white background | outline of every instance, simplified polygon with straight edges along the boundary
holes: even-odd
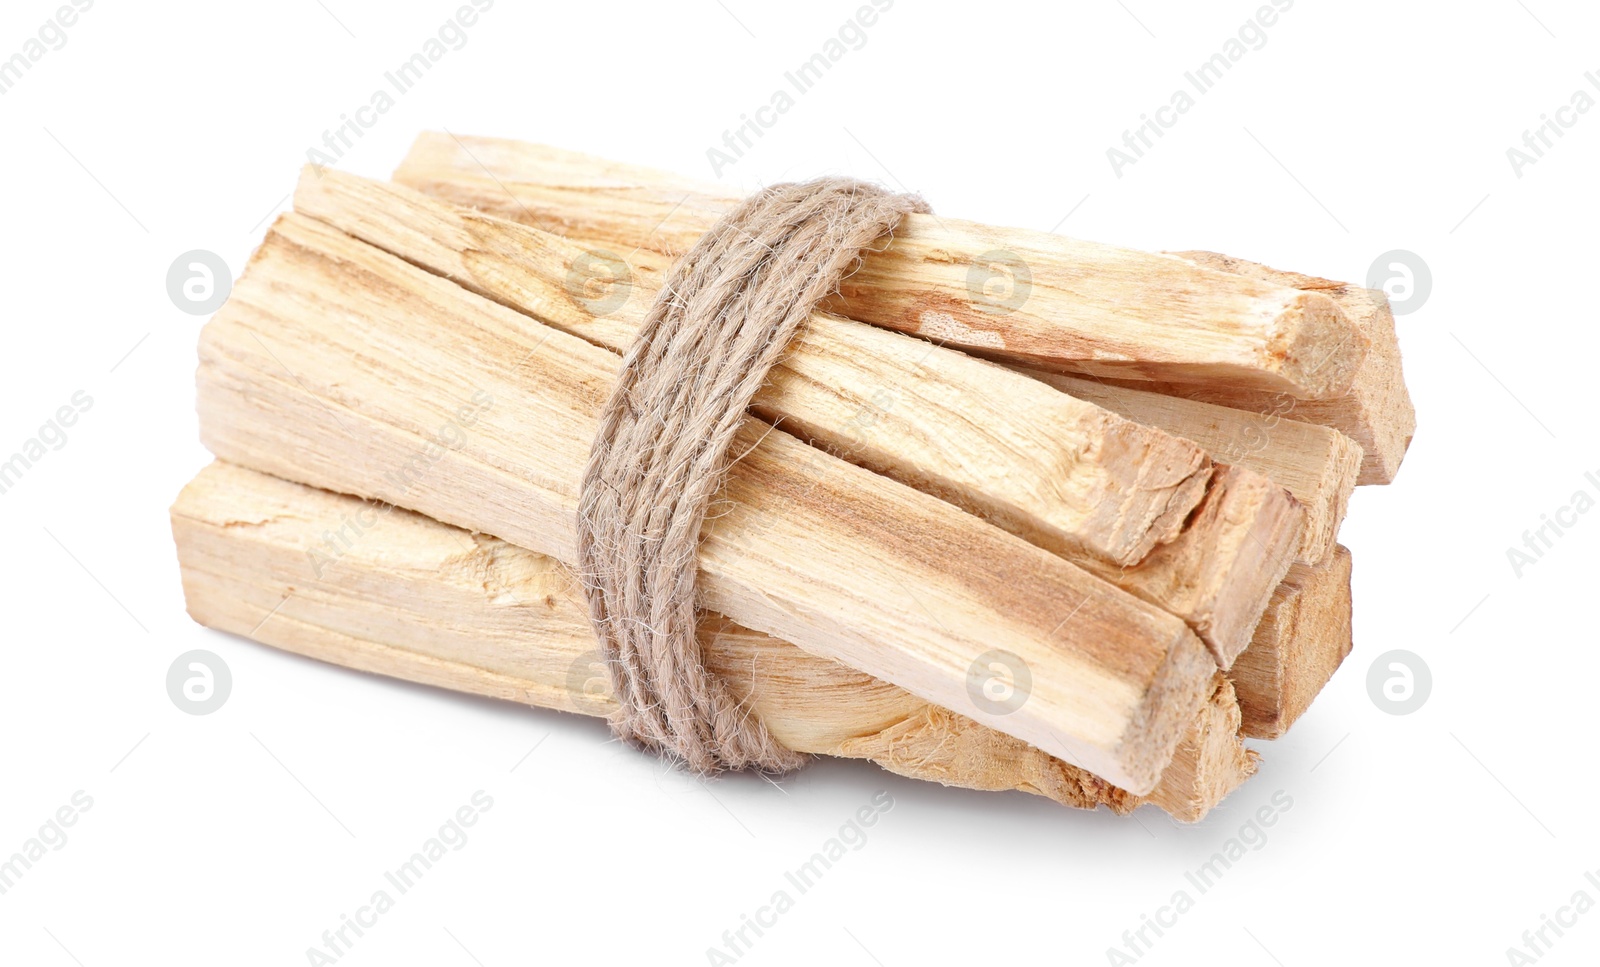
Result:
[[[191,397],[198,318],[174,308],[164,278],[179,253],[207,248],[238,270],[289,192],[306,155],[454,13],[456,0],[294,0],[251,4],[97,2],[0,102],[3,313],[0,457],[9,455],[79,389],[95,401],[67,438],[1,498],[0,855],[10,855],[80,789],[94,799],[67,839],[0,897],[0,963],[296,964],[478,789],[495,800],[462,850],[452,853],[342,958],[349,964],[706,963],[711,949],[879,789],[896,805],[741,963],[1101,963],[1276,791],[1293,799],[1264,846],[1235,865],[1139,962],[1150,964],[1495,964],[1581,889],[1599,901],[1594,762],[1598,513],[1589,513],[1518,579],[1505,553],[1597,475],[1595,241],[1600,109],[1582,116],[1545,157],[1516,176],[1505,152],[1600,71],[1600,10],[1572,0],[1445,3],[1302,0],[1139,162],[1116,177],[1105,153],[1253,15],[1254,0],[937,4],[901,0],[722,180],[742,186],[844,171],[924,192],[940,212],[1149,249],[1208,248],[1332,278],[1363,280],[1380,252],[1409,249],[1432,267],[1432,295],[1398,324],[1421,427],[1396,484],[1357,492],[1342,539],[1355,552],[1356,652],[1288,738],[1262,746],[1262,772],[1199,826],[1179,827],[1149,808],[1130,819],[1071,811],[1025,794],[982,794],[901,780],[864,763],[823,761],[777,786],[740,776],[705,785],[610,742],[599,722],[477,700],[340,670],[196,627],[185,615],[165,509],[203,464]],[[855,0],[774,6],[748,0],[525,5],[503,0],[337,166],[382,178],[422,129],[525,138],[710,178],[706,151],[853,16]],[[214,715],[188,716],[167,697],[167,665],[192,648],[212,649],[233,669],[233,695]],[[1420,654],[1434,675],[1431,699],[1408,717],[1378,710],[1364,684],[1371,659],[1395,647]],[[0,58],[21,50],[57,4],[9,0],[0,14]],[[1592,964],[1600,953],[1600,910],[1579,917],[1541,964]]]

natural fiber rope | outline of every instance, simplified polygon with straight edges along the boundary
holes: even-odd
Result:
[[[875,186],[841,177],[769,187],[748,199],[723,219],[674,265],[622,365],[621,373],[603,412],[579,493],[578,553],[590,613],[621,709],[610,721],[614,734],[638,745],[677,757],[698,773],[751,767],[778,773],[801,765],[804,757],[783,747],[703,664],[696,632],[695,584],[700,527],[730,465],[728,450],[756,393],[818,301],[833,293],[864,247],[895,228],[905,213],[930,210],[918,196],[891,194]]]

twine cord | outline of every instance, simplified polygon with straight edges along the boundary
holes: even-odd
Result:
[[[586,597],[620,710],[609,720],[614,735],[649,750],[677,757],[697,773],[753,768],[776,773],[797,768],[805,757],[782,746],[704,665],[696,632],[697,549],[702,524],[730,466],[729,449],[751,402],[811,312],[857,264],[862,249],[896,228],[905,213],[930,211],[919,196],[894,194],[864,182],[835,177],[765,188],[727,215],[673,266],[628,353],[602,415],[579,491],[578,559]]]

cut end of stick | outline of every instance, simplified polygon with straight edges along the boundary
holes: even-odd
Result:
[[[1394,479],[1416,429],[1415,411],[1404,381],[1394,318],[1384,291],[1273,268],[1206,250],[1167,253],[1198,266],[1326,296],[1334,301],[1368,340],[1368,350],[1348,390],[1335,398],[1319,399],[1305,397],[1294,418],[1336,428],[1357,442],[1363,451],[1359,485],[1388,484]],[[1243,409],[1260,409],[1271,401],[1248,393],[1204,391],[1194,397]]]
[[[1196,823],[1258,770],[1259,755],[1238,741],[1242,715],[1232,684],[1219,673],[1214,679],[1210,697],[1181,743],[1171,765],[1148,797],[1126,801],[1121,809],[1116,801],[1109,804],[1118,813],[1132,812],[1132,807],[1144,803],[1158,806],[1183,823]]]
[[[1305,518],[1297,500],[1267,477],[1243,468],[1219,465],[1210,501],[1197,514],[1197,518],[1210,518],[1219,537],[1214,543],[1227,546],[1228,553],[1215,556],[1228,564],[1224,569],[1196,567],[1197,573],[1210,573],[1215,593],[1192,617],[1195,627],[1212,652],[1219,668],[1227,670],[1250,643],[1252,632],[1267,607],[1274,589],[1290,569],[1299,546]]]
[[[1135,478],[1125,482],[1120,493],[1106,493],[1101,500],[1119,508],[1118,519],[1126,521],[1123,554],[1112,559],[1121,566],[1135,566],[1156,550],[1183,535],[1187,522],[1203,500],[1213,480],[1214,466],[1202,450],[1188,448],[1190,442],[1141,432],[1147,427],[1107,411],[1103,416],[1108,446],[1136,448],[1140,455],[1126,462],[1135,469]],[[1071,472],[1071,465],[1063,467],[1063,476]]]
[[[1274,739],[1283,736],[1311,704],[1352,649],[1351,592],[1352,555],[1346,547],[1337,546],[1326,562],[1315,566],[1295,565],[1275,593],[1250,645],[1231,669],[1242,713],[1242,734],[1251,738]]]
[[[1263,414],[1112,383],[1032,370],[1021,370],[1073,396],[1092,402],[1135,421],[1157,427],[1175,436],[1191,440],[1209,452],[1214,460],[1262,473],[1291,493],[1302,506],[1306,523],[1295,562],[1316,565],[1331,553],[1363,460],[1361,448],[1352,439],[1330,427],[1285,418],[1275,411]]]
[[[1226,670],[1250,643],[1251,635],[1300,546],[1304,514],[1295,498],[1268,478],[1245,468],[1216,464],[1205,496],[1176,539],[1156,549],[1135,568],[1110,568],[1099,562],[1086,561],[1087,568],[1145,601],[1150,602],[1183,620],[1204,642],[1218,667]]]
[[[1273,317],[1273,337],[1264,351],[1263,367],[1274,369],[1287,381],[1289,393],[1301,399],[1316,400],[1335,398],[1348,392],[1367,353],[1369,340],[1330,297],[1315,292],[1296,292],[1281,302],[1275,301],[1262,308]]]
[[[1175,641],[1145,696],[1144,704],[1127,731],[1122,765],[1127,778],[1121,785],[1130,792],[1143,797],[1153,792],[1173,759],[1195,713],[1208,699],[1214,686],[1215,662],[1205,644],[1185,627]]]

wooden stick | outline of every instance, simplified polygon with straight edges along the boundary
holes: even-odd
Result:
[[[870,253],[826,308],[842,315],[940,341],[975,353],[1043,368],[1125,379],[1206,382],[1322,400],[1346,392],[1366,350],[1366,339],[1327,297],[1202,269],[1181,260],[1020,229],[1003,229],[947,218],[912,214],[883,250]],[[737,201],[723,190],[663,173],[525,143],[424,133],[394,176],[397,181],[466,206],[628,252],[645,246],[676,255]]]
[[[203,624],[313,658],[383,675],[541,707],[603,717],[615,708],[584,604],[569,570],[551,558],[399,509],[333,494],[219,462],[202,471],[180,494],[171,515],[190,615]],[[1151,796],[1137,797],[1031,746],[862,673],[708,614],[700,632],[707,662],[785,745],[798,751],[871,760],[900,775],[974,789],[1017,789],[1083,809],[1103,804],[1122,814],[1147,801],[1186,821],[1196,821],[1255,770],[1255,758],[1238,739],[1239,713],[1229,684],[1220,675]],[[347,521],[361,521],[363,529],[329,561],[328,535]]]
[[[1351,553],[1340,545],[1325,563],[1314,567],[1296,565],[1279,589],[1249,648],[1236,661],[1228,675],[1235,685],[1243,716],[1243,735],[1269,739],[1280,737],[1305,711],[1352,649],[1351,600]]]
[[[1293,548],[1297,546],[1303,516],[1282,488],[1266,477],[1245,469],[1217,464],[1214,483],[1181,538],[1158,548],[1137,567],[1118,570],[1102,563],[1085,560],[1084,567],[1147,601],[1156,601],[1184,619],[1208,645],[1220,669],[1228,670],[1249,645],[1260,616],[1266,612],[1274,591],[1260,588],[1261,577],[1288,574]]]
[[[1211,686],[1214,661],[1184,623],[1044,551],[933,498],[832,457],[752,419],[741,433],[719,512],[702,533],[698,590],[702,607],[874,675],[1072,762],[1136,794],[1149,794]],[[226,304],[202,332],[198,395],[203,442],[222,459],[324,488],[387,501],[569,561],[574,559],[576,492],[601,407],[620,362],[614,354],[552,329],[302,215],[280,218]],[[973,699],[968,682],[987,654],[1002,646],[1033,681],[1019,708],[997,707]]]
[[[1283,400],[1271,395],[1200,386],[1164,387],[1164,391],[1242,409],[1292,416],[1295,420],[1333,427],[1359,443],[1364,455],[1358,484],[1387,484],[1393,481],[1416,429],[1415,411],[1404,380],[1394,318],[1384,292],[1272,268],[1210,252],[1193,251],[1173,253],[1202,267],[1231,272],[1273,284],[1322,293],[1332,298],[1369,341],[1368,351],[1347,393],[1324,400],[1292,400],[1292,410],[1284,412]]]
[[[818,313],[754,404],[757,414],[829,447],[832,452],[963,507],[1102,576],[1106,580],[1186,621],[1225,669],[1246,645],[1269,599],[1291,563],[1303,514],[1263,476],[1242,469],[1216,479],[1194,445],[1175,447],[1172,438],[991,364],[870,326]],[[306,173],[296,194],[296,209],[501,303],[619,353],[629,346],[660,286],[664,258],[647,252],[608,265],[601,274],[615,281],[590,290],[591,253],[564,238],[445,204],[408,189],[344,175]],[[1209,513],[1194,512],[1202,494]]]
[[[800,334],[753,404],[754,413],[842,457],[946,499],[1040,546],[1073,558],[1094,555],[1121,565],[1136,564],[1158,545],[1172,540],[1205,492],[1211,463],[1199,446],[1131,421],[987,362],[887,331],[818,312]],[[638,252],[626,260],[603,259],[562,237],[460,209],[401,186],[307,168],[296,192],[295,209],[503,304],[621,355],[631,345],[662,283],[669,261],[655,253]]]
[[[1257,413],[1084,378],[1030,371],[1031,375],[1067,393],[1194,442],[1208,450],[1214,459],[1260,472],[1290,492],[1305,509],[1305,525],[1295,561],[1313,565],[1325,560],[1334,548],[1362,462],[1362,450],[1354,441],[1330,427],[1287,419],[1272,411]],[[1287,397],[1279,409],[1291,409],[1296,402]]]

